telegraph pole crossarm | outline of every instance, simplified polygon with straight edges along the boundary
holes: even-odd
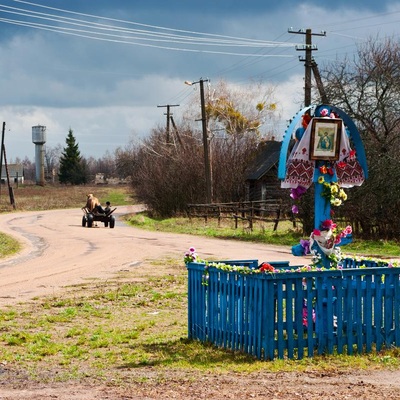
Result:
[[[179,104],[174,104],[172,105],[169,104],[165,105],[159,105],[156,107],[161,108],[167,108],[167,113],[163,114],[167,116],[166,135],[166,143],[169,143],[170,141],[170,123],[171,115],[170,108],[179,106]]]
[[[301,29],[296,31],[291,28],[287,32],[297,34],[302,34],[306,35],[306,44],[303,46],[296,46],[296,50],[301,51],[305,51],[305,58],[300,58],[300,61],[305,61],[305,91],[304,106],[306,107],[311,105],[311,76],[312,68],[313,64],[312,51],[318,50],[317,46],[312,44],[312,36],[326,36],[326,32],[317,33],[313,33],[311,29]]]

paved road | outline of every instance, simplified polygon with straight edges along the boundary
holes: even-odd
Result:
[[[98,278],[103,279],[112,277],[117,272],[142,266],[154,259],[166,257],[181,258],[183,263],[183,254],[191,245],[196,248],[201,258],[209,260],[218,259],[257,259],[261,261],[269,261],[288,260],[293,264],[297,265],[309,262],[307,258],[303,259],[291,256],[290,248],[207,238],[185,235],[146,231],[130,227],[124,224],[119,217],[124,214],[140,211],[138,206],[118,207],[114,214],[117,220],[115,229],[105,228],[100,222],[98,227],[90,228],[82,227],[82,210],[76,209],[36,212],[15,213],[0,215],[0,231],[11,234],[23,243],[23,249],[17,256],[0,260],[0,307],[28,300],[36,296],[54,294],[65,286],[82,283],[88,279]]]

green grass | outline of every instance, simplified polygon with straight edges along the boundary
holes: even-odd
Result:
[[[279,222],[277,231],[273,231],[274,223],[256,223],[252,231],[247,228],[247,223],[239,224],[236,229],[233,221],[228,221],[224,220],[219,227],[217,220],[209,219],[206,224],[203,218],[181,218],[159,219],[150,218],[146,213],[139,213],[134,215],[126,217],[127,223],[133,226],[148,230],[179,233],[205,236],[226,239],[231,239],[276,245],[291,246],[298,244],[300,239],[305,237],[301,234],[301,230],[293,228],[290,222],[286,221]],[[343,253],[354,256],[356,255],[368,257],[389,258],[400,257],[400,246],[398,242],[392,241],[366,241],[355,238],[354,242],[342,248]]]
[[[14,254],[20,251],[21,249],[21,243],[10,236],[0,232],[0,259]]]
[[[156,274],[147,274],[140,269],[122,273],[106,281],[97,281],[71,287],[62,296],[38,298],[28,303],[0,309],[0,359],[4,365],[16,372],[20,371],[41,382],[89,379],[125,384],[142,379],[150,382],[153,378],[146,378],[149,368],[161,371],[180,371],[186,379],[198,379],[199,373],[241,373],[307,371],[335,372],[342,373],[356,369],[379,369],[400,368],[400,349],[393,349],[362,355],[345,355],[317,356],[300,360],[278,360],[267,362],[259,361],[243,353],[229,351],[187,339],[187,272],[181,260],[157,260],[151,267],[153,271],[161,270]],[[301,235],[288,224],[280,223],[277,232],[273,232],[272,225],[258,225],[252,233],[243,225],[237,228],[226,222],[220,228],[216,221],[192,220],[181,218],[162,220],[151,219],[145,214],[138,214],[127,219],[131,225],[146,229],[236,239],[290,246],[298,242]],[[356,241],[345,249],[365,255],[382,255],[386,257],[399,255],[398,245],[390,242],[364,242]],[[100,194],[101,201],[109,200],[113,204],[125,204],[132,201],[127,193],[107,191]],[[1,249],[10,248],[9,252],[18,251],[19,245],[5,236]],[[79,192],[70,206],[79,206],[84,192]]]
[[[187,339],[187,305],[186,270],[179,260],[169,260],[169,266],[174,272],[156,277],[143,275],[137,281],[137,273],[125,273],[110,281],[74,286],[70,295],[38,299],[32,303],[20,305],[0,311],[0,359],[10,369],[29,371],[30,378],[42,381],[63,381],[88,378],[127,383],[134,378],[130,371],[151,368],[161,371],[168,369],[186,374],[209,373],[242,373],[314,370],[324,372],[331,371],[344,372],[350,369],[379,369],[400,367],[399,350],[395,349],[364,355],[348,356],[344,355],[318,356],[301,360],[277,360],[263,363],[243,353],[229,351]]]

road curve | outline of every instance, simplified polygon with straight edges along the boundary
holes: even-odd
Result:
[[[183,253],[193,245],[201,258],[210,260],[217,259],[256,259],[260,261],[270,261],[287,260],[296,265],[307,263],[310,259],[293,257],[289,248],[284,247],[199,237],[190,235],[174,234],[159,232],[151,232],[130,227],[121,221],[121,215],[139,211],[141,206],[121,206],[114,213],[117,221],[114,229],[107,228],[101,223],[92,228],[82,227],[82,210],[76,209],[13,213],[0,215],[0,230],[17,238],[23,245],[22,251],[14,256],[0,260],[0,307],[11,305],[42,295],[55,294],[66,286],[82,283],[90,279],[104,279],[109,278],[119,271],[138,267],[153,260],[168,257],[183,259]]]

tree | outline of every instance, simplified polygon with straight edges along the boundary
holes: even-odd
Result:
[[[393,222],[400,220],[400,160],[399,156],[400,148],[400,43],[392,39],[378,40],[369,39],[365,44],[359,47],[356,57],[352,60],[337,61],[326,66],[322,73],[326,92],[331,103],[343,109],[356,123],[362,137],[366,151],[369,169],[369,178],[362,187],[349,190],[349,208],[344,210],[354,226],[358,230],[358,235],[383,239],[398,238],[400,231],[399,224]]]
[[[58,176],[60,183],[76,185],[83,184],[87,183],[87,171],[86,162],[82,158],[80,154],[79,147],[73,134],[72,128],[71,130],[70,128],[66,141],[67,146],[64,149],[61,156],[60,161],[60,168]]]
[[[134,193],[137,200],[144,203],[155,215],[166,217],[186,212],[188,203],[204,203],[206,186],[205,182],[204,153],[202,125],[196,122],[201,111],[200,99],[197,92],[185,113],[183,122],[174,123],[174,131],[170,133],[168,141],[165,129],[160,127],[154,129],[151,135],[136,146],[131,145],[116,152],[116,162],[119,172],[125,176],[130,176]],[[247,167],[254,158],[261,139],[260,129],[266,121],[271,121],[276,113],[276,108],[272,100],[272,92],[261,85],[248,90],[229,87],[224,83],[220,83],[213,94],[214,98],[207,96],[206,109],[210,142],[213,202],[245,201],[246,191],[245,183]]]
[[[130,177],[134,174],[135,168],[135,163],[136,157],[135,157],[137,149],[133,140],[131,140],[124,148],[118,147],[115,151],[115,156],[116,172],[118,175],[118,177],[124,179]]]
[[[46,170],[45,168],[46,174],[46,178],[49,179],[54,179],[55,173],[59,168],[59,164],[62,152],[62,147],[59,143],[57,146],[53,147],[46,147],[44,158],[45,162]]]
[[[164,129],[154,129],[150,137],[146,139],[132,151],[124,153],[118,152],[121,156],[117,162],[134,166],[129,169],[133,190],[138,201],[144,203],[153,214],[163,217],[171,216],[186,210],[188,203],[201,203],[204,198],[204,175],[201,139],[200,133],[195,133],[187,129],[182,129],[184,141],[182,145],[175,143],[166,143]],[[127,154],[131,154],[130,163],[127,158]]]
[[[227,85],[224,81],[220,81],[217,85],[212,98],[210,98],[206,105],[207,117],[212,125],[211,130],[223,130],[229,135],[235,136],[253,132],[259,134],[264,122],[273,120],[277,115],[277,106],[273,99],[273,90],[261,84],[253,84],[246,88],[238,88]]]

